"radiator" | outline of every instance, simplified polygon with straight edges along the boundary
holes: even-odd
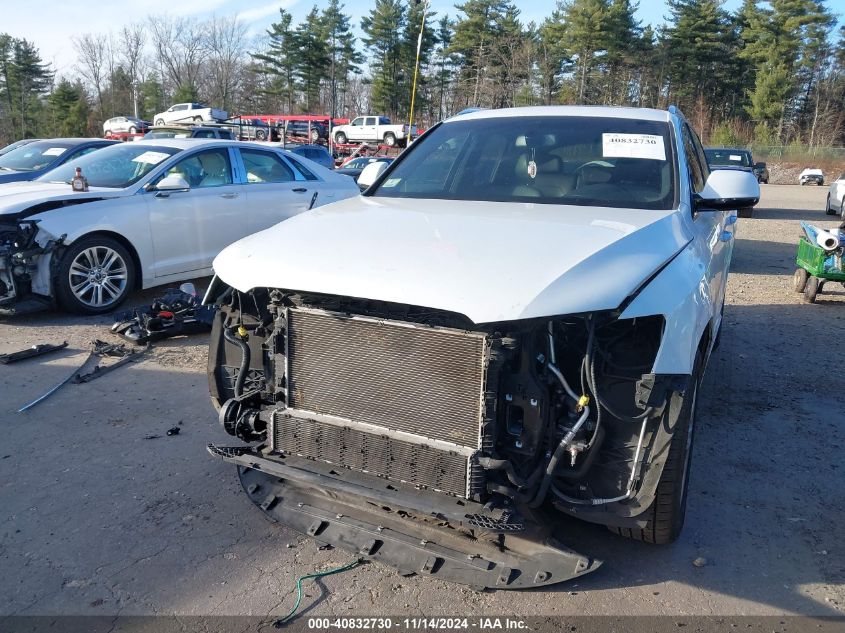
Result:
[[[288,314],[287,373],[288,412],[300,419],[300,427],[289,421],[275,423],[274,435],[278,449],[402,481],[469,497],[482,483],[471,456],[483,445],[481,435],[489,341],[485,334],[303,309],[291,309]]]

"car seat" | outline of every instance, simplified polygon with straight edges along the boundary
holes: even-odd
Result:
[[[199,157],[203,172],[199,186],[204,187],[217,186],[231,184],[231,176],[228,164],[221,154],[217,152],[213,152]]]

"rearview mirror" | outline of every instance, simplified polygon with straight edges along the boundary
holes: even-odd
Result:
[[[157,183],[155,189],[158,191],[167,191],[186,190],[190,189],[189,183],[179,174],[170,174]]]
[[[380,161],[368,164],[363,170],[358,179],[358,185],[365,188],[371,186],[382,174],[387,169],[388,164]]]
[[[714,170],[710,174],[702,191],[694,196],[696,211],[726,211],[753,207],[759,202],[760,188],[755,176],[750,171],[730,170]]]

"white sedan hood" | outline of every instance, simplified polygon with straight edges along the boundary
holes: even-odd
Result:
[[[417,305],[461,313],[477,324],[616,308],[651,275],[690,241],[678,211],[656,211],[536,204],[397,199],[361,196],[309,211],[239,241],[223,250],[214,261],[215,272],[223,281],[241,291],[259,287],[281,288]]]
[[[16,214],[36,204],[58,201],[68,199],[97,199],[126,196],[126,190],[109,188],[92,188],[87,192],[73,192],[70,185],[62,183],[54,183],[37,181],[0,184],[0,219],[5,215]]]

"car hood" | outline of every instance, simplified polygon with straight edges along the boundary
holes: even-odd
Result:
[[[62,183],[53,183],[37,181],[29,181],[4,184],[0,188],[0,218],[11,215],[20,214],[34,205],[38,204],[68,200],[97,200],[105,198],[119,197],[126,194],[126,190],[122,189],[100,188],[93,187],[87,192],[73,192],[70,185]]]
[[[394,199],[360,196],[306,212],[224,248],[213,263],[216,274],[225,282],[243,292],[258,287],[275,287],[423,306],[461,313],[477,324],[616,308],[692,239],[678,211],[657,211],[537,204]]]
[[[0,172],[0,184],[7,183],[30,180],[30,179],[38,177],[41,173],[40,171],[36,172],[20,171],[14,170],[8,171],[4,170]]]

